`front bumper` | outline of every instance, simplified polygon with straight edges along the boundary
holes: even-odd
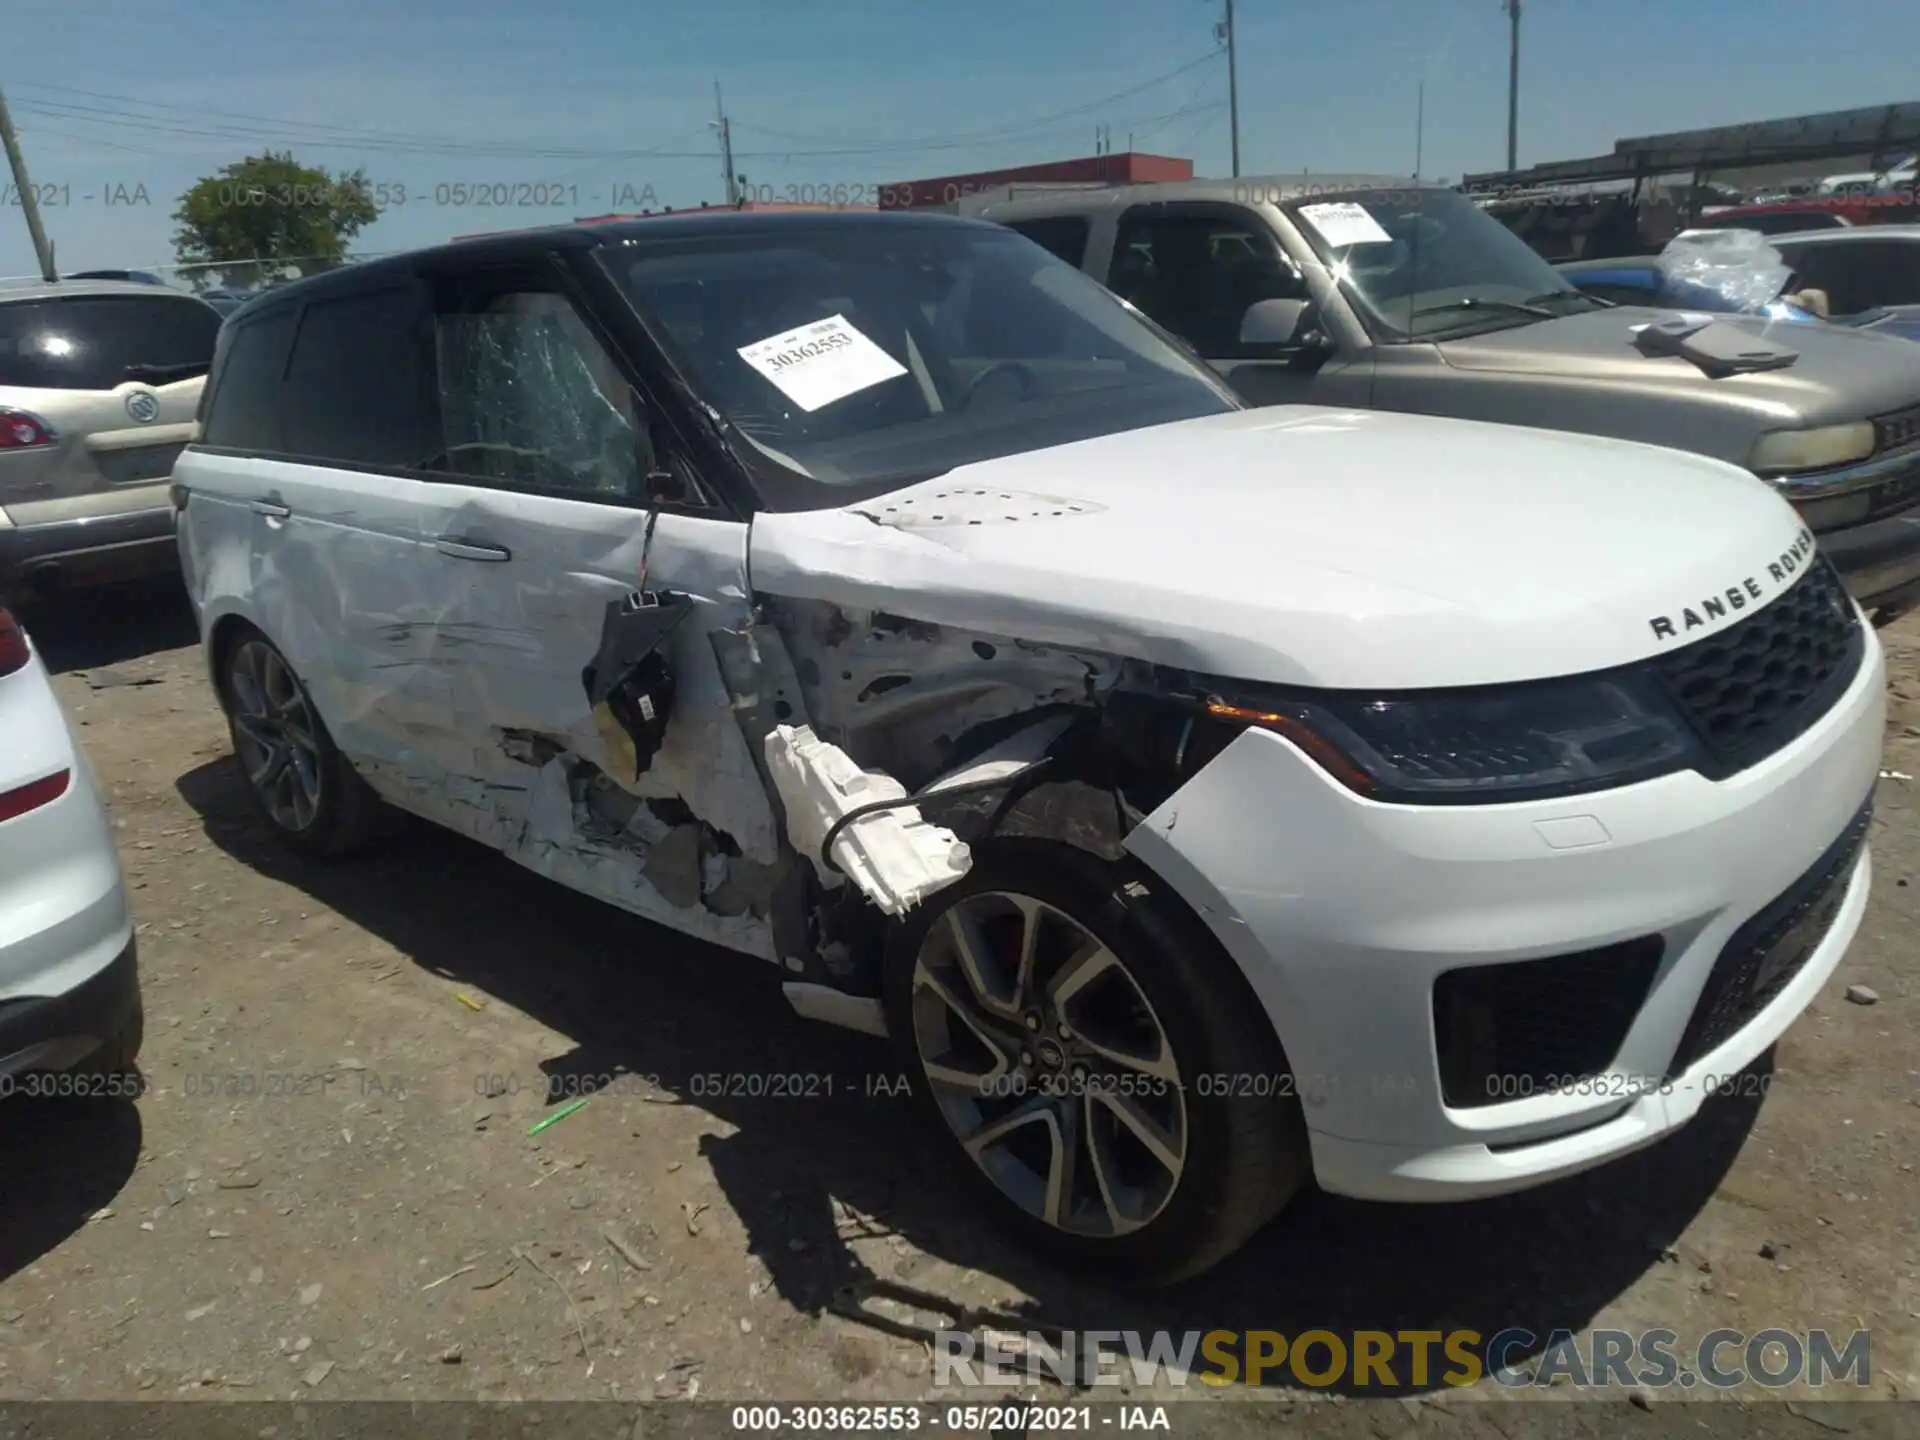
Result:
[[[0,1002],[0,1079],[9,1079],[29,1071],[56,1071],[70,1068],[127,1031],[141,1007],[137,960],[137,942],[130,936],[122,950],[106,965],[65,993]]]
[[[1772,482],[1803,515],[1825,553],[1840,572],[1849,592],[1867,610],[1905,606],[1920,597],[1920,448],[1905,447],[1895,452],[1850,466],[1784,478]],[[1860,520],[1836,524],[1832,518],[1845,513],[1845,506],[1864,516]]]
[[[1859,672],[1835,706],[1791,745],[1719,783],[1690,772],[1567,799],[1506,805],[1417,807],[1371,803],[1346,790],[1278,734],[1250,728],[1128,836],[1127,846],[1200,913],[1246,975],[1287,1051],[1322,1188],[1366,1199],[1465,1199],[1529,1187],[1641,1147],[1687,1122],[1710,1092],[1766,1050],[1828,980],[1861,922],[1871,868],[1864,847],[1834,885],[1821,936],[1783,983],[1702,1050],[1690,1028],[1721,952],[1810,872],[1855,821],[1875,784],[1883,739],[1886,669],[1871,636]],[[1436,1030],[1436,980],[1461,968],[1581,954],[1656,936],[1665,946],[1639,1003],[1629,1006],[1612,1060],[1584,1084],[1504,1090],[1466,1105],[1447,1097]]]
[[[1854,598],[1867,610],[1907,607],[1920,600],[1920,499],[1906,510],[1859,525],[1818,535],[1819,548],[1832,560]]]
[[[63,584],[87,584],[167,572],[178,564],[173,510],[168,507],[31,524],[0,526],[0,591],[55,580]]]

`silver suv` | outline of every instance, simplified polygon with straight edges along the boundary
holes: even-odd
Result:
[[[167,487],[176,457],[194,432],[195,416],[221,321],[219,313],[198,298],[137,282],[65,281],[0,291],[0,594],[163,571],[178,565]]]
[[[1920,350],[1894,337],[1833,326],[1773,325],[1761,317],[1719,315],[1710,327],[1650,309],[1612,306],[1583,294],[1469,198],[1450,189],[1381,176],[1298,176],[1204,181],[968,199],[957,207],[1019,231],[1098,280],[1190,345],[1248,401],[1405,411],[1591,434],[1683,449],[1733,463],[1770,480],[1796,507],[1857,598],[1883,621],[1920,600]],[[1774,243],[1798,266],[1790,245],[1810,254],[1824,235],[1783,237]]]

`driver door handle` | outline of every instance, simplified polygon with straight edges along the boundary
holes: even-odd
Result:
[[[291,514],[290,508],[274,501],[262,499],[251,502],[250,507],[252,513],[269,518],[282,519],[289,518]]]
[[[460,536],[442,536],[435,543],[435,547],[441,554],[454,558],[487,562],[501,562],[511,560],[511,552],[506,547],[472,541]]]

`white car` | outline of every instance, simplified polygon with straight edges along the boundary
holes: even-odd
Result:
[[[10,612],[0,607],[0,1096],[119,1098],[137,1095],[140,1082],[134,1063],[141,1045],[143,1021],[134,935],[119,858],[91,767],[23,629]]]
[[[372,839],[387,805],[441,822],[576,890],[777,964],[798,1012],[892,1037],[926,1114],[989,1209],[1052,1250],[1146,1282],[1190,1275],[1229,1254],[1309,1180],[1352,1197],[1426,1201],[1492,1195],[1568,1175],[1666,1135],[1773,1043],[1835,971],[1868,898],[1867,810],[1880,756],[1885,677],[1879,645],[1789,505],[1746,472],[1707,458],[1603,439],[1396,414],[1299,407],[1252,410],[1104,289],[1012,231],[955,217],[724,214],[501,236],[347,268],[260,299],[223,329],[199,440],[175,470],[182,555],[212,674],[262,813],[294,845],[336,853]]]

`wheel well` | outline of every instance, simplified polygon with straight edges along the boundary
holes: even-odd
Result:
[[[208,659],[210,680],[224,707],[224,693],[222,682],[228,657],[234,646],[248,634],[264,636],[255,625],[241,616],[232,614],[220,617],[215,623],[208,640]]]

